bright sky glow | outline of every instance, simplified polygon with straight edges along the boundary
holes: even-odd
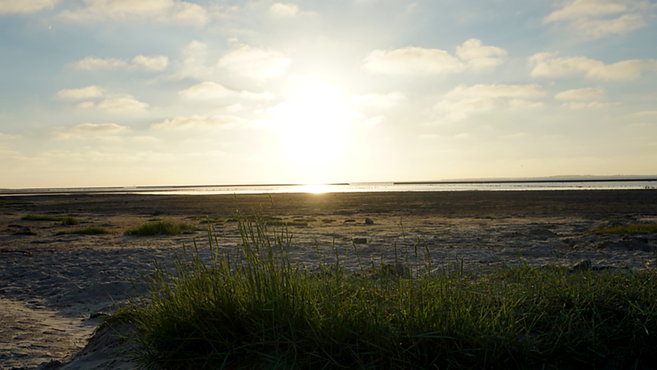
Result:
[[[335,1],[203,0],[0,0],[0,188],[139,185],[301,183],[437,180],[458,178],[529,177],[564,175],[657,175],[657,3],[652,0],[550,0],[546,1],[340,0]]]

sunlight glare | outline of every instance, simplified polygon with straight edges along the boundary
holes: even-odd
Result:
[[[349,106],[348,101],[339,90],[330,84],[322,82],[307,81],[298,85],[293,90],[288,99],[276,106],[273,110],[273,124],[275,130],[279,133],[284,150],[289,159],[298,162],[328,163],[342,156],[344,149],[349,123],[354,117],[354,113]]]

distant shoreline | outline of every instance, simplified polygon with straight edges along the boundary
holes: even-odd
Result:
[[[0,196],[34,195],[95,194],[184,194],[190,195],[211,194],[262,194],[285,193],[322,193],[345,192],[436,191],[497,191],[506,190],[525,191],[548,190],[617,190],[650,189],[657,188],[657,176],[653,177],[605,178],[561,179],[522,179],[476,180],[412,181],[336,183],[324,184],[250,184],[220,185],[174,185],[158,186],[154,185],[132,186],[53,188],[0,189]],[[609,184],[622,184],[629,184],[624,187],[609,186]],[[544,187],[537,185],[554,184],[553,187]],[[591,186],[600,183],[601,187]],[[519,185],[505,187],[503,185]],[[584,186],[574,186],[581,183]],[[573,186],[559,186],[564,184]]]

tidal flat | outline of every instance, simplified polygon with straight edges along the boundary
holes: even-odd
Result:
[[[464,271],[484,272],[513,267],[560,266],[569,270],[591,270],[654,271],[657,260],[657,233],[599,232],[603,230],[652,230],[630,225],[652,225],[657,223],[657,190],[614,191],[552,191],[445,192],[216,195],[212,196],[146,195],[112,194],[4,197],[0,203],[0,320],[3,328],[0,337],[0,364],[4,367],[35,367],[51,361],[65,362],[77,354],[77,364],[63,365],[74,369],[84,358],[80,353],[105,314],[112,313],[130,298],[147,295],[149,278],[153,275],[156,260],[165,270],[173,268],[176,254],[195,248],[203,255],[210,234],[220,250],[230,252],[240,244],[239,218],[256,215],[275,228],[285,228],[291,236],[289,259],[309,271],[320,265],[334,263],[337,257],[345,270],[357,272],[365,266],[386,266],[414,271],[429,257],[437,270],[457,265]],[[164,222],[184,226],[185,232],[168,234],[130,235],[129,231],[147,224]],[[96,351],[87,351],[86,360],[116,368],[121,361],[105,346],[97,346]],[[75,233],[76,230],[103,230],[103,233]],[[131,367],[127,358],[122,366]]]

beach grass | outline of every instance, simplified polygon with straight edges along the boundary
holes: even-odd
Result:
[[[109,234],[110,232],[106,228],[95,226],[91,226],[77,229],[58,231],[55,235],[67,235],[71,234],[82,235],[96,235]]]
[[[238,225],[243,240],[233,254],[219,253],[209,236],[214,258],[204,259],[193,253],[180,257],[175,274],[157,268],[148,298],[129,305],[111,319],[129,322],[136,327],[137,358],[144,366],[156,368],[268,368],[285,369],[328,368],[393,369],[428,368],[650,368],[657,360],[657,274],[653,271],[632,272],[620,270],[571,272],[567,268],[554,266],[535,268],[525,266],[501,269],[487,273],[468,273],[459,268],[436,270],[428,256],[423,267],[404,274],[365,274],[377,265],[363,266],[360,271],[345,271],[337,255],[334,261],[312,270],[301,268],[287,255],[293,238],[286,230],[270,231],[266,223],[242,218]]]
[[[68,217],[63,217],[60,219],[61,225],[67,226],[78,225],[79,223],[79,221],[74,217],[66,216]]]
[[[131,236],[146,236],[169,235],[189,234],[195,232],[196,230],[194,226],[184,223],[176,223],[168,221],[150,221],[138,227],[126,231],[125,234]]]
[[[657,233],[657,224],[626,224],[628,225],[623,225],[604,227],[594,230],[593,233],[598,235],[605,234],[618,234],[622,235],[641,234],[650,234]]]

